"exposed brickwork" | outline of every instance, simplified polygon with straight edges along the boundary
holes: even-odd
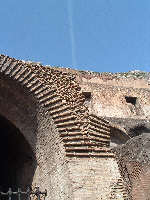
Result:
[[[50,113],[59,132],[61,137],[63,137],[63,141],[65,144],[66,151],[66,155],[71,156],[76,155],[83,156],[82,151],[85,152],[85,156],[97,156],[101,154],[101,156],[105,156],[105,151],[107,156],[112,154],[108,154],[109,150],[101,148],[91,148],[91,145],[98,147],[101,146],[101,147],[105,146],[109,147],[109,138],[102,139],[102,134],[106,134],[109,135],[109,124],[105,129],[107,123],[103,119],[103,126],[95,124],[101,124],[100,119],[96,121],[95,119],[96,123],[93,122],[94,118],[89,116],[88,111],[84,104],[84,97],[80,91],[80,88],[75,79],[72,75],[68,74],[46,67],[36,65],[32,64],[29,65],[18,60],[13,59],[6,56],[1,56],[1,72],[12,78],[20,83],[24,87],[28,89],[34,96],[39,106],[43,106],[46,112]],[[101,134],[96,135],[92,135],[92,125],[96,133],[96,126],[97,126]],[[80,148],[77,146],[85,146],[86,147]],[[90,124],[90,127],[88,131],[88,124]]]
[[[83,199],[86,195],[88,188],[82,191],[82,197],[77,197],[74,192],[72,182],[75,175],[74,167],[78,164],[78,159],[81,159],[79,163],[81,171],[83,161],[85,167],[87,162],[95,171],[99,168],[97,163],[101,162],[100,170],[104,171],[101,159],[103,159],[106,164],[108,159],[116,165],[116,163],[113,159],[114,155],[109,148],[110,144],[110,129],[111,125],[104,119],[89,113],[88,108],[84,105],[85,98],[80,89],[81,89],[74,75],[54,69],[36,64],[23,62],[9,57],[1,55],[0,58],[0,89],[3,93],[5,90],[7,94],[1,97],[0,114],[3,115],[13,123],[18,128],[25,137],[31,146],[36,156],[37,164],[32,184],[34,186],[38,185],[43,189],[48,188],[48,199]],[[110,194],[111,185],[108,180],[108,186],[106,190],[107,196]],[[102,192],[100,191],[96,194],[97,185],[93,185],[92,187],[97,197]],[[116,176],[115,180],[118,180],[119,174],[117,167],[116,166],[114,173]],[[97,167],[94,169],[94,163],[92,159],[97,159],[96,163]],[[91,181],[92,176],[90,173],[87,183]],[[90,192],[88,197],[94,199],[91,192]],[[71,170],[73,175],[72,179],[70,175]],[[113,176],[110,182],[113,183]],[[104,197],[106,194],[104,193],[102,198],[105,199]],[[90,163],[86,161],[90,158]],[[94,177],[97,179],[99,175]]]
[[[134,72],[122,74],[118,73],[117,74],[105,73],[101,74],[86,72],[78,72],[74,70],[46,67],[36,63],[20,61],[1,54],[0,59],[0,91],[2,95],[0,97],[0,114],[10,120],[20,131],[24,136],[30,145],[35,155],[37,164],[33,177],[32,186],[38,185],[43,189],[48,188],[48,199],[60,199],[64,200],[69,199],[82,200],[86,199],[95,200],[95,199],[134,200],[138,199],[147,200],[150,195],[148,190],[149,180],[149,162],[144,163],[133,158],[129,148],[126,155],[123,154],[124,146],[118,146],[125,143],[133,137],[141,134],[150,130],[149,123],[150,111],[149,73],[142,73]],[[133,152],[136,152],[138,146],[134,145]],[[141,155],[141,148],[136,154]],[[142,190],[138,191],[141,186]]]

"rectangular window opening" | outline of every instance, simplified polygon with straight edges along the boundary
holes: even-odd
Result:
[[[136,105],[137,97],[125,96],[126,102],[129,103],[130,103],[135,106]]]
[[[86,100],[90,100],[91,98],[91,92],[89,92],[85,91],[87,92],[83,91],[82,93],[84,96]]]

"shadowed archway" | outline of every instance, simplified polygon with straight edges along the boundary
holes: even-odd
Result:
[[[23,188],[21,189],[26,189],[27,186],[31,186],[32,182],[32,181],[36,167],[36,160],[29,144],[20,131],[9,121],[4,117],[0,115],[0,190],[4,191],[8,191],[9,186],[10,187],[14,190],[15,190],[19,187]]]
[[[112,124],[112,126],[110,128],[110,144],[111,148],[112,148],[125,143],[130,139],[130,137],[126,132],[125,130],[120,128],[119,126]]]

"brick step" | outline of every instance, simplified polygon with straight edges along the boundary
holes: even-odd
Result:
[[[67,122],[74,120],[76,120],[76,117],[74,116],[70,116],[68,117],[63,117],[59,119],[55,119],[55,124],[57,124]]]
[[[16,67],[17,62],[13,61],[15,60],[13,59],[10,61],[9,61],[2,66],[3,73],[5,73],[7,75],[11,72],[14,67],[15,65]],[[8,62],[9,62],[9,63],[8,64]],[[7,67],[7,65],[8,65],[8,66]]]
[[[48,90],[49,88],[49,87],[42,84],[42,87],[39,88],[34,91],[36,92],[34,92],[36,96],[38,96],[42,94],[43,92]]]
[[[47,90],[43,90],[45,91],[39,93],[37,96],[38,99],[40,100],[44,100],[48,98],[48,97],[52,95],[57,91],[56,88],[48,88],[47,86]]]
[[[63,127],[61,128],[68,126],[66,127],[71,126],[73,126],[78,124],[79,122],[75,120],[73,120],[71,121],[58,124],[57,125],[58,128],[60,128]]]
[[[32,92],[34,92],[35,95],[35,92],[43,87],[42,83],[39,81],[39,82],[29,90]]]
[[[13,77],[13,79],[17,79],[16,78],[19,73],[21,73],[22,69],[23,70],[22,66],[18,65],[17,66],[11,73],[11,77]]]
[[[19,62],[15,61],[13,62],[12,62],[10,66],[5,70],[5,74],[8,75],[9,73],[9,76],[12,76],[12,74],[18,67],[18,63]]]
[[[34,80],[31,81],[31,79],[28,83],[27,82],[25,86],[29,89],[30,89],[36,85],[38,84],[39,80],[35,77],[34,76]]]
[[[30,71],[26,68],[22,67],[21,71],[15,76],[14,75],[14,79],[20,81],[18,82],[22,82],[25,78],[27,75],[31,73],[31,71]]]
[[[87,152],[82,153],[84,152],[81,153],[77,152],[66,152],[66,156],[71,157],[105,157],[103,158],[108,157],[114,157],[114,154],[112,153],[106,153],[100,152],[102,153],[90,152],[91,153]]]
[[[9,57],[7,56],[1,55],[0,58],[0,67],[1,65],[0,69],[1,67],[0,71],[3,72],[1,70],[3,65],[8,61]]]
[[[69,128],[67,127],[63,128],[65,127],[61,128],[63,127],[58,128],[58,129],[60,133],[71,132],[76,132],[80,131],[80,128],[78,126],[74,126]]]
[[[26,80],[27,80],[27,79],[32,73],[32,71],[30,69],[26,68],[25,69],[22,73],[21,72],[19,79],[17,80],[21,83]]]
[[[63,132],[65,133],[60,133],[60,136],[63,137],[72,137],[81,136],[85,137],[84,134],[83,136],[81,132],[71,132],[67,133],[69,132]]]
[[[108,129],[110,127],[109,123],[110,122],[106,120],[101,117],[99,117],[93,114],[90,114],[90,118],[94,119],[99,122],[104,123],[106,127],[107,125]]]
[[[6,74],[9,73],[9,76],[13,77],[16,73],[16,72],[20,70],[20,66],[19,68],[20,64],[17,62],[19,61],[14,61],[11,65],[9,70],[11,71],[6,72]]]
[[[43,102],[43,106],[47,107],[49,110],[49,107],[52,107],[50,106],[55,105],[62,102],[63,101],[59,98],[61,97],[57,97],[55,98],[44,103]]]
[[[106,138],[102,137],[103,136],[98,137],[94,135],[90,135],[90,133],[88,137],[90,140],[93,139],[103,141],[105,141],[110,142],[110,138]]]
[[[69,111],[68,112],[69,107],[67,110],[63,110],[63,107],[62,110],[57,110],[57,111],[56,115],[54,112],[53,115],[53,119],[58,119],[63,117],[67,117],[73,115],[73,112]]]
[[[1,59],[0,64],[1,68],[0,66],[0,72],[6,73],[5,72],[5,70],[10,67],[10,66],[12,63],[14,61],[7,56],[5,56],[5,57]]]
[[[62,112],[67,110],[71,107],[68,105],[65,104],[67,103],[58,102],[60,103],[55,104],[57,105],[51,106],[46,110],[50,111],[50,113],[52,116],[60,112]]]
[[[84,141],[88,141],[93,143],[94,142],[100,144],[98,143],[103,144],[101,143],[109,144],[109,141],[101,139],[93,138],[86,138],[82,136],[75,136],[77,137],[72,137],[64,138],[63,141],[66,142],[73,142]]]
[[[99,147],[108,147],[109,149],[109,144],[108,143],[98,142],[100,143],[96,143],[89,141],[91,142],[87,141],[86,142],[83,140],[69,141],[65,140],[67,141],[63,141],[65,142],[65,146],[69,146],[67,147],[71,146],[69,147],[79,146],[83,146],[84,144],[90,146],[91,146],[94,147],[92,146]]]
[[[34,80],[36,76],[36,75],[31,72],[32,73],[30,73],[26,76],[25,80],[22,81],[22,84],[25,86],[29,84],[27,83],[33,82],[31,81],[35,81]]]
[[[110,128],[108,128],[100,124],[98,124],[92,121],[88,122],[90,123],[90,125],[95,127],[99,129],[102,129],[106,131],[110,132]]]
[[[88,133],[89,138],[93,138],[98,139],[102,141],[106,141],[110,142],[110,138],[106,137],[102,135],[100,135],[98,136],[93,134],[93,135],[89,133],[89,135]]]
[[[98,120],[95,118],[90,116],[90,118],[89,118],[91,122],[92,122],[100,126],[105,127],[108,131],[110,129],[110,125],[107,124],[100,120]]]
[[[40,104],[46,104],[52,101],[53,100],[58,98],[58,97],[57,93],[54,93],[45,98],[40,100],[39,101]]]
[[[14,78],[21,70],[22,69],[18,63],[17,66],[15,66],[13,70],[10,72],[10,76],[14,79]]]
[[[112,153],[110,149],[108,148],[101,148],[103,147],[98,148],[94,148],[87,146],[82,146],[78,147],[65,147],[65,150],[68,152],[76,151],[77,153],[77,151],[80,152],[87,152],[85,151],[91,152],[89,151],[95,152],[99,152]]]
[[[106,145],[103,143],[99,144],[101,143],[97,144],[99,143],[92,143],[88,141],[78,141],[74,142],[69,142],[64,144],[65,147],[81,147],[86,146],[87,148],[87,146],[91,147],[89,146],[94,147],[109,148],[109,146],[107,143]]]
[[[110,135],[100,134],[101,133],[98,134],[94,132],[88,132],[89,135],[92,136],[105,138],[110,140]]]
[[[17,80],[20,78],[21,74],[23,74],[26,69],[22,66],[18,67],[21,69],[18,71],[17,72],[13,77],[16,81]]]
[[[110,132],[106,131],[102,129],[98,129],[94,127],[90,126],[89,129],[89,131],[94,133],[98,133],[108,136],[110,135]]]

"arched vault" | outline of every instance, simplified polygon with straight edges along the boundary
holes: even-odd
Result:
[[[73,199],[72,195],[78,186],[73,187],[74,179],[76,172],[76,166],[81,165],[78,170],[82,170],[81,175],[83,174],[83,164],[81,159],[76,159],[77,157],[84,158],[86,172],[89,161],[84,157],[98,157],[97,161],[99,162],[101,157],[109,158],[114,156],[110,148],[111,130],[112,126],[109,122],[102,118],[89,113],[88,108],[84,105],[85,98],[81,92],[75,76],[68,73],[62,72],[56,68],[48,67],[43,67],[42,65],[35,63],[17,60],[0,54],[0,114],[12,123],[24,137],[30,145],[34,153],[37,166],[34,173],[32,181],[32,186],[38,186],[42,189],[48,188],[48,194],[47,199],[69,199]],[[92,167],[93,160],[89,163]],[[85,179],[83,175],[83,181]]]
[[[36,132],[36,137],[39,138],[38,131],[40,130],[41,122],[40,118],[46,120],[51,117],[53,123],[57,130],[58,134],[57,138],[62,141],[65,151],[65,156],[96,156],[103,155],[102,147],[107,145],[106,139],[108,140],[110,130],[109,129],[110,127],[105,120],[89,114],[87,109],[84,105],[85,100],[83,95],[80,91],[80,88],[75,78],[72,74],[66,73],[50,67],[44,67],[39,64],[34,63],[30,62],[26,62],[14,59],[7,56],[1,55],[0,58],[0,78],[1,76],[0,85],[3,86],[7,81],[9,90],[10,92],[15,85],[20,88],[20,97],[24,96],[24,100],[28,97],[29,102],[28,104],[29,106],[31,101],[35,111],[25,111],[35,119],[37,124],[32,132]],[[12,110],[10,116],[12,120],[19,124],[18,120],[15,121],[11,115],[14,111]],[[18,101],[22,99],[18,97]],[[34,119],[30,119],[29,122],[30,122]],[[32,139],[35,137],[33,134]],[[16,93],[15,98],[17,95],[17,90]],[[18,102],[15,103],[19,105]],[[107,156],[110,154],[106,154]]]

